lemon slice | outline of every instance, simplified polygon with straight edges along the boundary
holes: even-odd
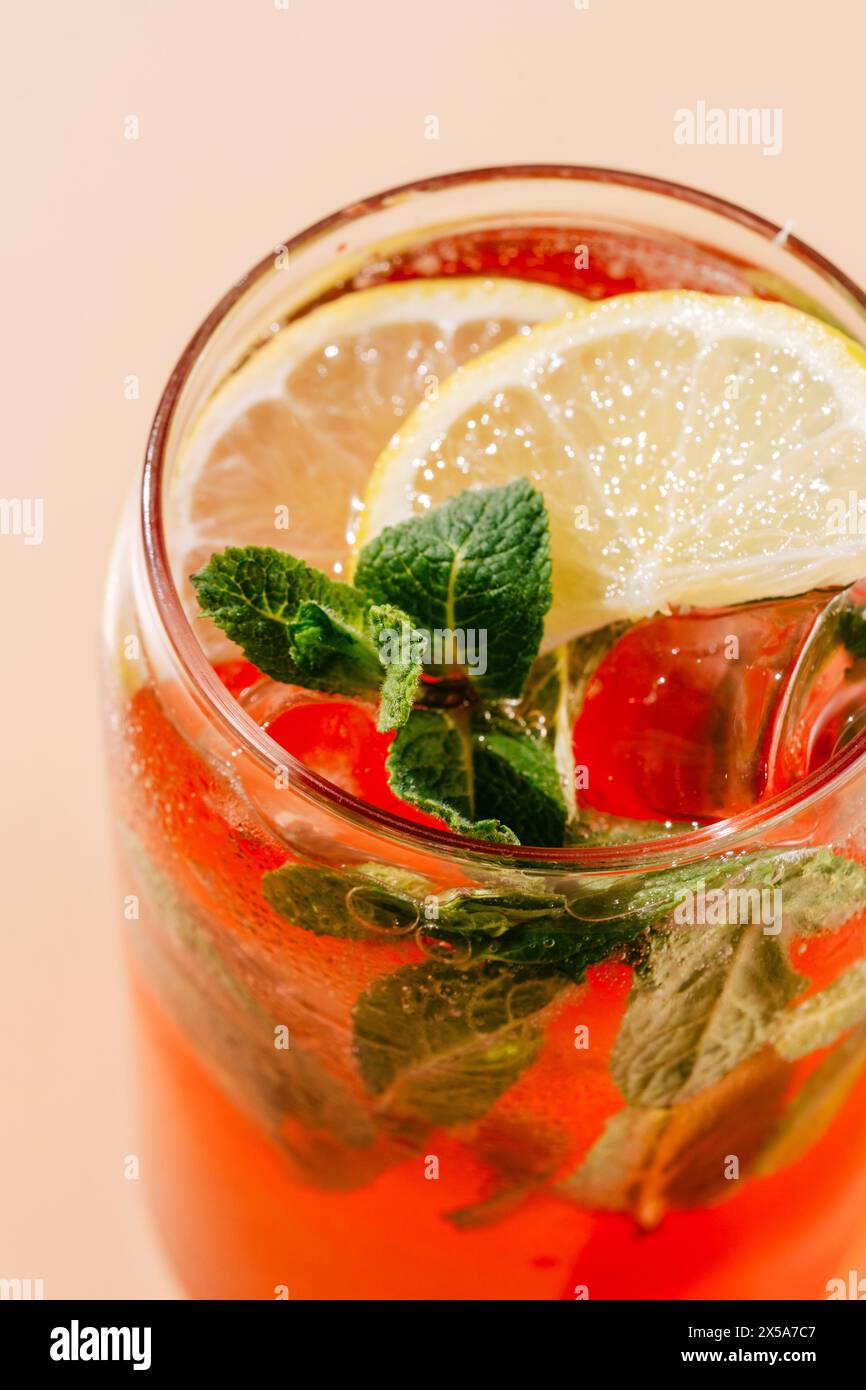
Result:
[[[370,469],[393,433],[423,397],[434,397],[455,367],[542,320],[554,318],[583,303],[577,296],[548,286],[502,277],[455,277],[409,281],[362,290],[325,304],[281,329],[215,392],[202,411],[183,450],[168,496],[168,535],[174,576],[190,613],[197,609],[187,578],[216,551],[228,545],[261,544],[286,549],[328,572],[341,573]],[[208,625],[197,625],[212,657],[232,647]]]
[[[635,619],[676,606],[721,606],[852,581],[866,572],[866,535],[839,534],[838,513],[866,476],[866,356],[857,344],[810,316],[781,304],[687,292],[649,292],[620,296],[538,328],[455,372],[435,402],[423,402],[383,452],[371,478],[357,534],[357,549],[387,526],[434,505],[466,487],[494,486],[525,475],[545,494],[551,521],[554,600],[544,635],[547,646],[618,619]]]

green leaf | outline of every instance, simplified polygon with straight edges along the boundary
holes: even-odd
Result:
[[[558,893],[542,893],[518,889],[470,889],[460,888],[447,890],[438,898],[435,922],[443,931],[471,934],[480,933],[488,937],[499,937],[516,926],[538,922],[545,923],[552,917],[559,917],[564,913],[566,897]]]
[[[315,933],[353,940],[381,939],[411,931],[420,919],[419,895],[424,896],[426,881],[379,864],[361,865],[357,870],[333,869],[321,866],[289,862],[264,874],[262,882],[263,895],[272,908],[292,924]]]
[[[263,876],[263,894],[270,905],[293,925],[318,934],[383,943],[421,928],[426,937],[469,949],[470,959],[555,968],[575,984],[581,982],[588,966],[611,957],[645,928],[643,920],[615,919],[611,922],[579,922],[566,913],[566,896],[516,887],[447,890],[437,896],[430,881],[378,862],[340,869],[289,862]]]
[[[475,807],[480,815],[505,820],[521,842],[528,845],[559,846],[563,843],[567,814],[563,790],[550,747],[516,720],[489,712],[472,720],[471,733]]]
[[[549,530],[544,498],[523,478],[501,487],[465,491],[424,514],[387,528],[362,550],[354,577],[356,586],[380,603],[393,603],[409,614],[417,626],[429,633],[473,634],[484,641],[486,670],[464,664],[460,669],[486,697],[518,697],[541,642],[544,617],[551,603]],[[453,667],[432,668],[436,674],[447,675]]]
[[[557,1188],[563,1195],[587,1208],[630,1213],[647,1231],[656,1227],[669,1208],[686,1209],[732,1196],[739,1186],[725,1175],[730,1155],[738,1157],[741,1175],[751,1167],[778,1121],[791,1068],[768,1046],[746,1060],[706,1090],[684,1102],[671,1107],[628,1106],[613,1116],[576,1171]]]
[[[866,1017],[866,960],[861,960],[846,970],[828,986],[779,1016],[770,1034],[771,1040],[779,1053],[789,1060],[796,1060],[831,1044],[843,1033]]]
[[[689,1098],[717,1081],[764,1045],[775,1017],[807,983],[790,968],[784,942],[777,936],[767,936],[760,924],[676,928],[652,934],[646,961],[637,974],[611,1058],[612,1078],[628,1101],[647,1106],[666,1106]]]
[[[462,969],[435,962],[404,967],[373,982],[359,999],[355,1009],[355,1049],[364,1085],[378,1099],[377,1110],[396,1122],[415,1121],[433,1125],[456,1125],[479,1118],[517,1079],[536,1056],[542,1040],[542,1013],[567,983],[558,973],[488,964]]]
[[[202,613],[210,618],[241,646],[248,659],[272,679],[314,689],[371,699],[381,694],[379,729],[395,729],[408,718],[420,676],[420,664],[410,642],[391,643],[386,656],[383,639],[389,632],[413,632],[406,615],[393,607],[377,605],[349,585],[333,580],[295,557],[270,548],[252,546],[228,549],[211,557],[204,569],[191,577]]]
[[[482,819],[476,808],[473,750],[466,711],[415,710],[392,744],[386,763],[390,787],[397,796],[429,814],[440,817],[456,833],[501,843],[519,844],[516,834],[496,818]]]
[[[663,839],[689,832],[697,828],[698,822],[688,822],[641,820],[609,814],[582,804],[578,820],[568,826],[566,841],[567,845],[586,847],[601,845],[606,846]]]
[[[565,888],[571,915],[581,920],[612,923],[614,919],[631,920],[638,926],[654,926],[673,914],[678,925],[702,926],[701,918],[692,909],[698,892],[703,891],[707,920],[713,924],[713,910],[721,913],[720,925],[739,913],[746,921],[746,914],[776,930],[775,912],[779,907],[786,938],[836,929],[866,905],[866,871],[857,863],[823,848],[793,850],[769,849],[694,861],[667,869],[635,874],[584,876],[571,888]]]
[[[402,611],[390,605],[373,603],[368,613],[367,628],[377,653],[380,666],[385,672],[380,691],[380,705],[377,726],[380,732],[387,732],[402,727],[407,722],[417,695],[421,673],[421,659],[415,653],[414,644],[417,634]]]
[[[712,1084],[771,1039],[789,1003],[807,984],[788,964],[788,946],[792,937],[838,927],[864,905],[866,874],[860,865],[823,849],[791,851],[764,850],[716,863],[691,864],[660,875],[646,875],[646,883],[628,898],[628,909],[656,926],[669,915],[668,928],[650,934],[644,961],[639,967],[611,1060],[613,1079],[630,1102],[665,1106],[685,1099]],[[695,891],[702,891],[707,921],[713,899],[722,910],[721,922],[712,925],[683,909],[695,903]],[[761,915],[761,893],[777,891],[782,923]]]
[[[302,639],[306,641],[305,620],[313,622],[313,604],[354,629],[364,626],[370,602],[348,585],[335,581],[292,556],[268,547],[249,546],[244,548],[230,548],[212,556],[206,565],[191,578],[203,613],[215,621],[260,669],[277,681],[298,683],[301,672],[297,654],[293,650],[291,626],[298,618],[302,604],[311,604],[300,624]]]
[[[776,867],[775,882],[781,891],[785,929],[790,935],[807,935],[836,930],[866,906],[866,869],[858,862],[826,848],[775,854]],[[764,859],[772,865],[773,851],[765,851]]]
[[[509,843],[561,845],[566,821],[565,801],[549,748],[516,721],[495,715],[471,715],[465,710],[415,710],[392,744],[387,763],[390,784],[396,795],[430,814],[439,816],[453,831],[470,837]]]
[[[546,966],[558,969],[577,985],[582,982],[589,967],[615,957],[620,957],[640,929],[631,924],[624,924],[582,929],[566,916],[517,927],[505,935],[491,940],[477,937],[470,937],[472,959],[490,959],[518,964]]]
[[[440,934],[453,943],[468,943],[472,958],[560,969],[574,984],[582,982],[587,968],[618,953],[646,928],[644,920],[615,917],[611,920],[578,920],[568,912],[569,901],[564,894],[523,891],[512,888],[450,890],[440,896],[436,913],[427,915],[431,935]]]

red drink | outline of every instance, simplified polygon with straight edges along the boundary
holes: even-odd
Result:
[[[455,841],[437,818],[398,801],[384,773],[392,735],[377,733],[371,705],[274,687],[237,660],[207,671],[170,584],[162,538],[149,533],[146,559],[157,597],[117,562],[110,614],[111,769],[127,854],[124,881],[141,906],[129,929],[146,1094],[143,1150],[160,1228],[188,1294],[204,1298],[817,1298],[859,1261],[866,1236],[866,1039],[859,1021],[811,1047],[762,1041],[716,1075],[698,1055],[682,1083],[641,1075],[628,1010],[648,1011],[642,1028],[659,1026],[647,977],[665,1000],[661,963],[642,954],[650,927],[678,906],[681,866],[696,863],[709,891],[739,865],[738,886],[769,892],[784,870],[826,866],[797,856],[831,845],[855,865],[865,861],[866,777],[852,743],[801,806],[795,796],[765,823],[749,808],[794,780],[767,753],[779,715],[776,673],[790,670],[828,593],[727,612],[651,619],[628,630],[595,669],[575,731],[576,762],[588,764],[587,804],[617,817],[711,821],[744,812],[741,825],[650,844],[514,850]],[[323,297],[382,280],[503,272],[597,297],[667,287],[750,294],[767,285],[745,257],[724,252],[724,211],[680,205],[720,224],[715,247],[656,230],[658,191],[617,188],[637,199],[630,228],[605,205],[609,185],[576,184],[573,222],[562,213],[564,182],[537,180],[538,216],[450,209],[460,184],[440,191],[456,227],[384,250],[378,226],[350,268],[336,269]],[[751,927],[737,936],[737,949],[755,953],[755,971],[777,971],[797,1006],[835,983],[866,955],[866,896],[817,912],[797,899],[800,927],[782,940]],[[528,922],[544,945],[539,956],[510,957],[507,931],[477,961],[446,921],[452,890],[512,886],[515,872],[554,905]],[[142,652],[131,681],[116,678],[118,645],[134,633]],[[579,942],[586,973],[557,974],[563,940]],[[723,650],[732,630],[747,656],[734,683]],[[309,276],[329,260],[313,239],[297,248]],[[325,249],[332,257],[360,235],[351,219]],[[838,744],[837,729],[795,775],[813,771]],[[153,447],[166,470],[172,445],[161,421]],[[491,201],[528,196],[482,181]],[[676,659],[685,650],[703,652],[700,673]],[[322,506],[349,509],[336,481]],[[273,880],[285,866],[312,876]],[[194,375],[203,340],[183,364]]]

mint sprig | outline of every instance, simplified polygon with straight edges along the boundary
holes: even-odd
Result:
[[[549,845],[561,844],[567,817],[563,793],[550,748],[518,722],[488,711],[457,710],[416,710],[395,738],[386,763],[391,786],[397,795],[426,812],[438,816],[458,834],[503,843]]]
[[[250,661],[275,680],[311,689],[371,699],[381,697],[378,724],[381,731],[393,730],[408,718],[422,669],[411,642],[396,643],[397,653],[383,660],[383,636],[412,626],[406,614],[392,607],[376,604],[351,586],[332,579],[291,555],[266,547],[229,548],[212,556],[205,567],[191,578],[202,612],[239,644]]]
[[[518,698],[540,646],[544,617],[552,601],[549,526],[544,500],[526,479],[518,479],[504,486],[463,492],[424,514],[386,528],[360,552],[354,584],[377,602],[393,604],[411,614],[418,627],[430,632],[476,634],[475,650],[485,653],[484,668],[456,664],[456,669],[486,698]],[[454,674],[455,664],[430,667],[434,675]]]
[[[273,680],[379,702],[378,728],[383,731],[402,730],[386,764],[395,795],[442,819],[456,833],[504,844],[562,845],[573,806],[557,766],[557,750],[541,731],[506,715],[496,701],[519,697],[540,645],[545,614],[551,602],[549,528],[543,497],[523,478],[502,487],[468,491],[421,515],[389,528],[362,550],[353,586],[333,579],[295,557],[267,547],[230,548],[214,556],[192,579],[201,610],[240,645],[248,659]],[[448,709],[424,709],[435,702],[435,687],[419,685],[421,674],[448,683]],[[558,742],[568,739],[563,724]]]

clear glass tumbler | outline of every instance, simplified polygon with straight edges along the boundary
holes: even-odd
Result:
[[[665,286],[770,296],[807,308],[866,342],[866,298],[837,269],[766,221],[704,194],[653,179],[595,169],[537,166],[473,171],[428,180],[359,202],[292,238],[229,290],[184,351],[164,391],[148,444],[143,480],[121,527],[111,566],[104,629],[108,761],[120,851],[124,919],[141,1054],[143,1166],[159,1230],[191,1298],[819,1298],[862,1259],[866,1243],[866,1026],[844,1011],[837,1030],[788,1027],[790,1010],[866,968],[866,894],[858,888],[866,851],[866,741],[857,736],[798,785],[721,822],[656,842],[552,850],[476,844],[368,806],[285,752],[207,660],[187,615],[172,565],[163,504],[196,413],[233,371],[284,326],[323,301],[380,281],[460,273],[509,274],[561,284],[593,297]],[[562,941],[580,934],[592,958],[603,935],[646,933],[672,906],[682,874],[699,865],[706,883],[789,893],[781,931],[701,925],[668,934],[669,976],[649,988],[626,949],[593,966],[579,984],[560,968]],[[454,893],[514,890],[542,893],[544,904],[478,952],[441,927],[438,910]],[[672,977],[725,975],[710,1018],[681,1013]],[[759,982],[760,1014],[712,1035],[739,975]],[[345,516],[351,488],[335,471],[316,495],[286,500]],[[532,956],[509,953],[513,930],[539,943]],[[843,895],[825,892],[842,859]]]

